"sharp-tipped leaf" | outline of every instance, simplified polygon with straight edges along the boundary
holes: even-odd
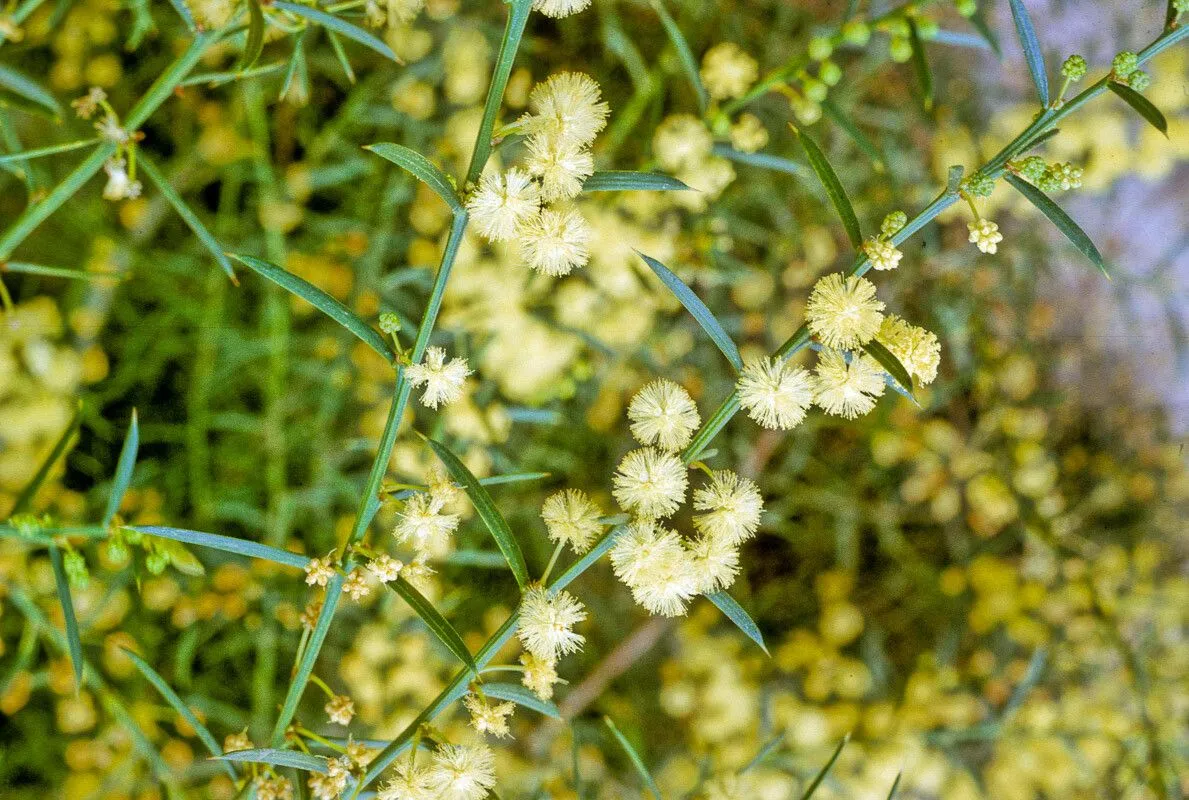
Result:
[[[260,0],[247,0],[247,7],[249,20],[245,46],[237,65],[237,71],[242,71],[250,68],[256,63],[263,49],[265,28],[265,20]]]
[[[329,316],[390,362],[394,361],[396,356],[392,349],[380,334],[366,323],[345,305],[319,288],[292,273],[266,261],[251,256],[231,254],[233,258],[267,279],[308,302]]]
[[[124,495],[130,483],[136,461],[139,443],[138,421],[137,412],[133,408],[128,430],[121,450],[102,522],[103,527],[108,526],[118,511]]]
[[[456,630],[421,593],[404,579],[399,577],[387,585],[404,599],[430,630],[446,648],[463,662],[473,673],[477,674],[477,668],[471,654]]]
[[[1004,177],[1009,183],[1045,215],[1106,277],[1110,277],[1101,254],[1085,232],[1055,203],[1046,195],[1030,183],[1012,174],[1008,174]]]
[[[72,418],[47,457],[42,463],[31,480],[24,488],[18,496],[11,511],[10,516],[26,511],[30,507],[37,492],[44,483],[53,467],[66,451],[81,422],[82,404],[77,407]]]
[[[296,665],[286,696],[272,732],[270,742],[273,747],[279,747],[284,741],[286,731],[295,715],[299,704],[314,668],[314,664],[320,652],[332,623],[340,600],[345,579],[342,575],[336,572],[327,585],[321,610],[308,640],[300,661]]]
[[[58,599],[63,612],[67,644],[73,672],[76,692],[81,686],[83,673],[83,660],[80,633],[61,552],[57,545],[50,544],[49,551]]]
[[[909,27],[913,67],[920,86],[923,105],[926,111],[931,111],[934,106],[934,83],[932,73],[928,63],[923,43],[916,23],[912,17],[908,15],[907,20]]]
[[[428,443],[454,480],[462,485],[480,517],[492,535],[505,558],[521,590],[525,589],[529,582],[528,573],[522,552],[507,523],[496,507],[490,495],[469,470],[447,447],[440,442],[430,439]]]
[[[195,732],[202,743],[215,758],[223,755],[222,749],[212,734],[161,676],[145,660],[128,648],[121,648],[137,669],[157,690],[170,705],[187,723]],[[237,776],[235,770],[230,764],[225,764],[227,772],[234,780]]]
[[[401,167],[423,182],[448,204],[452,211],[457,212],[463,210],[463,205],[447,175],[435,164],[416,151],[402,145],[391,143],[376,143],[364,148]]]
[[[1162,113],[1154,104],[1141,94],[1124,84],[1114,81],[1109,81],[1108,85],[1111,90],[1126,102],[1139,114],[1161,133],[1168,137],[1168,122]]]
[[[910,374],[897,357],[878,341],[873,339],[863,346],[864,350],[875,359],[910,396],[914,390],[912,378]]]
[[[100,140],[96,138],[92,138],[58,145],[50,146],[0,155],[0,164],[20,162],[80,149],[97,144]]]
[[[156,536],[183,543],[197,545],[253,558],[258,558],[287,566],[304,569],[308,566],[310,559],[306,556],[250,541],[221,535],[190,530],[159,526],[137,526],[131,529],[152,536]]]
[[[582,192],[624,191],[633,190],[660,191],[673,191],[690,190],[689,186],[674,177],[659,173],[628,171],[601,171],[595,173],[584,182]]]
[[[484,695],[490,697],[515,703],[555,719],[561,719],[560,711],[555,704],[541,699],[535,694],[519,684],[507,683],[484,683],[481,688]]]
[[[815,777],[801,797],[801,800],[810,800],[822,783],[826,777],[849,740],[849,733],[840,743],[828,761]]]
[[[10,67],[0,64],[0,88],[9,92],[35,107],[48,112],[55,117],[60,117],[62,113],[62,107],[52,94],[35,81],[22,73]]]
[[[650,268],[691,314],[736,370],[742,370],[743,363],[737,347],[718,320],[703,302],[680,278],[658,261],[642,253],[638,253]]]
[[[1015,28],[1022,47],[1031,76],[1043,106],[1049,106],[1050,98],[1046,68],[1040,44],[1028,12],[1022,0],[1009,0]]]
[[[894,800],[897,791],[902,777],[902,772],[898,772],[887,797],[887,800]]]
[[[366,46],[396,63],[401,61],[385,42],[367,31],[330,14],[317,9],[280,0],[273,0],[272,8],[286,11],[297,15]]]
[[[233,283],[238,283],[231,264],[223,249],[212,234],[159,170],[142,152],[138,158],[138,163],[147,177],[157,188],[227,275]]]
[[[859,223],[852,206],[836,173],[823,153],[814,140],[800,129],[790,125],[798,137],[806,153],[811,166],[823,185],[845,228],[852,245],[858,250],[862,248],[862,235]]]
[[[855,143],[871,160],[874,168],[878,172],[883,173],[886,169],[883,157],[879,150],[871,140],[832,100],[828,99],[821,104],[823,110]]]
[[[755,622],[730,594],[724,591],[718,591],[705,596],[717,607],[750,639],[755,643],[767,654],[769,654],[761,632]]]
[[[991,49],[998,58],[1002,59],[1002,49],[997,36],[992,29],[988,26],[982,12],[980,7],[969,19],[971,24],[982,38],[986,40]]]
[[[610,717],[604,716],[604,722],[635,768],[646,788],[656,800],[661,800],[662,796],[656,783],[638,752],[628,739],[622,734]]]
[[[234,751],[217,757],[221,760],[249,763],[258,763],[322,773],[326,773],[328,761],[325,757],[317,756],[298,751],[269,748],[257,748],[246,750]]]
[[[698,64],[689,45],[677,24],[664,5],[664,0],[653,0],[652,4],[658,15],[666,32],[676,51],[684,72],[694,91],[698,102],[699,109],[704,112],[709,103],[709,95],[702,81]]]

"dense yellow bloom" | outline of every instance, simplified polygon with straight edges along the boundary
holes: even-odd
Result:
[[[553,593],[542,587],[537,586],[529,588],[524,594],[520,608],[520,621],[517,634],[524,649],[539,659],[553,662],[560,656],[576,652],[581,649],[585,637],[574,632],[573,627],[586,618],[587,614],[582,604],[570,594],[564,591]]]
[[[464,704],[471,717],[471,726],[478,734],[490,734],[498,738],[510,737],[508,719],[514,712],[515,704],[511,702],[492,703],[477,694],[471,693],[464,698]]]
[[[518,228],[539,211],[540,205],[540,189],[527,173],[515,167],[503,172],[488,172],[483,175],[478,188],[466,204],[472,220],[482,235],[492,241],[503,241],[513,238]]]
[[[728,99],[742,96],[751,86],[758,76],[758,65],[755,59],[730,42],[723,42],[709,49],[704,55],[701,68],[701,74],[704,85],[711,96],[716,99]]]
[[[528,142],[528,158],[526,164],[530,173],[541,180],[540,197],[547,202],[573,199],[581,193],[583,183],[594,173],[594,159],[587,146],[556,133],[547,133],[531,137]]]
[[[935,379],[940,361],[940,343],[934,334],[924,329],[913,325],[893,314],[889,314],[882,323],[876,338],[882,344],[896,357],[915,380],[924,385],[928,385]]]
[[[814,376],[814,401],[827,413],[853,419],[870,411],[886,388],[885,374],[879,364],[868,355],[855,355],[848,363],[845,356],[839,351],[826,349],[820,353]]]
[[[464,380],[472,373],[465,359],[455,358],[446,361],[446,351],[439,347],[430,347],[426,351],[421,363],[409,365],[404,370],[412,387],[425,387],[420,402],[431,408],[436,409],[441,405],[454,402],[462,396]]]
[[[803,369],[795,367],[785,360],[777,358],[760,358],[747,362],[736,383],[741,405],[756,422],[765,428],[787,430],[792,429],[803,420],[812,401],[812,386],[809,374]]]
[[[531,219],[520,229],[520,242],[521,250],[528,267],[550,276],[563,276],[580,267],[585,266],[589,259],[588,247],[591,235],[590,226],[575,208],[551,209],[547,208]]]
[[[550,76],[546,81],[534,87],[529,96],[529,107],[532,114],[528,121],[529,130],[535,135],[542,134],[558,138],[564,143],[582,146],[589,145],[603,128],[610,111],[609,106],[601,100],[601,91],[597,83],[586,74],[573,72],[561,72]]]
[[[531,653],[526,652],[520,656],[520,662],[524,667],[524,673],[522,679],[523,685],[543,700],[550,700],[554,694],[553,686],[561,681],[556,671],[556,661],[549,659],[541,659]]]
[[[409,497],[406,501],[403,509],[398,512],[398,521],[393,532],[398,542],[407,544],[420,554],[439,555],[445,550],[449,537],[458,526],[460,519],[459,515],[443,513],[443,505],[428,493],[418,492]],[[408,565],[403,569],[407,570],[413,565]]]
[[[648,519],[669,516],[677,510],[684,498],[688,483],[687,467],[674,455],[649,446],[629,452],[621,461],[613,479],[613,494],[622,509]]]
[[[638,522],[632,524],[618,537],[610,555],[614,573],[631,590],[636,601],[652,613],[671,617],[685,613],[686,605],[698,592],[699,577],[689,554],[677,533],[651,522]]]
[[[428,785],[437,800],[482,800],[495,784],[494,763],[494,753],[490,748],[481,745],[473,746],[442,744],[434,753],[433,762],[428,775]]]
[[[556,543],[566,543],[579,554],[585,552],[605,527],[599,520],[603,516],[602,511],[584,492],[576,489],[567,489],[550,495],[542,505],[541,516],[546,526],[549,538]]]
[[[627,410],[632,434],[642,445],[654,445],[666,451],[676,452],[688,445],[701,420],[694,401],[683,387],[669,380],[659,379],[646,384],[632,399]]]
[[[847,277],[840,273],[834,273],[821,278],[815,285],[806,306],[807,323],[811,331],[826,347],[838,349],[852,350],[866,343],[875,337],[883,320],[884,303],[876,298],[876,288],[869,280],[856,276]]]
[[[695,514],[693,520],[696,528],[706,534],[732,545],[736,545],[750,538],[758,528],[763,507],[763,501],[758,487],[753,481],[741,477],[729,470],[714,471],[708,484],[695,490],[693,494],[693,509],[704,513]]]

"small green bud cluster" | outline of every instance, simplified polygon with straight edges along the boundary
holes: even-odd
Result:
[[[1112,61],[1112,73],[1116,78],[1124,79],[1139,68],[1139,60],[1137,54],[1130,51],[1124,51],[1116,55]]]
[[[1189,0],[1174,0],[1173,7],[1177,14],[1181,14],[1189,12]]]
[[[48,516],[38,517],[31,513],[20,513],[12,516],[8,522],[21,536],[30,538],[35,536],[44,528],[50,526],[51,521]]]
[[[1081,188],[1083,172],[1082,168],[1066,163],[1055,163],[1048,167],[1037,183],[1038,188],[1047,192],[1064,191]]]
[[[815,61],[821,62],[829,58],[833,51],[833,44],[828,36],[815,36],[810,41],[808,45],[808,53],[810,58]]]
[[[829,60],[825,60],[819,65],[818,78],[828,86],[832,87],[837,85],[840,81],[843,75],[842,70],[836,62]]]
[[[1020,161],[1014,161],[1010,163],[1010,167],[1017,173],[1033,184],[1039,184],[1048,169],[1048,165],[1042,157],[1038,156],[1030,156]]]
[[[844,41],[849,44],[860,47],[865,46],[869,41],[871,34],[869,26],[864,22],[860,20],[853,20],[846,23],[842,26],[841,33]]]
[[[961,191],[971,196],[983,198],[988,197],[992,194],[995,186],[995,181],[989,176],[981,172],[976,172],[963,181],[960,187]]]
[[[955,0],[955,8],[961,16],[968,18],[973,16],[977,11],[977,5],[976,0]]]
[[[1143,92],[1151,85],[1151,77],[1145,72],[1141,70],[1136,70],[1127,77],[1127,85],[1136,92]]]
[[[1084,78],[1087,72],[1087,64],[1083,56],[1074,54],[1068,57],[1063,64],[1061,70],[1062,76],[1072,82],[1076,82]]]
[[[89,583],[90,577],[86,562],[82,554],[74,550],[70,550],[63,554],[63,567],[70,586],[76,589],[84,589]]]
[[[907,223],[907,216],[905,212],[901,211],[894,211],[885,216],[881,224],[881,234],[885,237],[890,237],[902,230]]]
[[[391,335],[399,331],[401,327],[399,316],[393,312],[384,312],[379,315],[379,328],[383,333]]]
[[[912,53],[912,45],[909,39],[904,37],[896,36],[890,40],[889,47],[889,58],[896,63],[905,63],[911,59]]]

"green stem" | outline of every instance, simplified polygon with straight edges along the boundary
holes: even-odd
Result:
[[[558,542],[554,549],[550,559],[544,571],[539,583],[543,584],[547,581],[564,547],[564,542]]]
[[[479,178],[490,154],[495,123],[510,74],[532,6],[532,0],[512,0],[492,80],[485,104],[482,120],[464,185],[473,183]]]

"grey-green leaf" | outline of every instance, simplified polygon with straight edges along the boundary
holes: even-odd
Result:
[[[401,61],[386,43],[367,31],[330,14],[315,8],[278,0],[274,0],[271,7],[295,14],[366,46],[396,63]]]
[[[242,71],[250,68],[256,63],[263,49],[265,28],[265,20],[260,0],[247,0],[247,6],[249,18],[248,30],[244,49],[237,64],[237,71]]]
[[[862,348],[877,361],[907,393],[910,397],[914,390],[912,378],[910,374],[898,358],[877,340],[873,339]]]
[[[629,740],[622,734],[610,717],[604,716],[604,722],[626,754],[640,776],[645,786],[656,800],[661,800],[662,796],[658,787],[641,757]]]
[[[555,719],[561,719],[561,714],[556,705],[551,702],[542,700],[535,694],[519,684],[507,683],[483,683],[481,688],[484,695],[501,700],[510,701]]]
[[[387,585],[404,599],[430,630],[446,648],[463,662],[476,676],[478,671],[472,656],[461,637],[455,629],[420,592],[403,578],[399,577]]]
[[[821,104],[823,110],[855,143],[871,160],[875,171],[881,173],[886,171],[883,155],[871,140],[832,100],[828,99]]]
[[[769,654],[761,632],[752,618],[734,599],[731,595],[724,591],[718,591],[705,596],[717,607],[750,639],[755,643],[767,654]]]
[[[826,764],[809,785],[802,796],[801,800],[809,800],[817,791],[849,740],[849,733],[840,743]]]
[[[887,797],[887,800],[894,800],[897,791],[902,778],[902,772],[898,772]]]
[[[20,98],[48,112],[55,117],[60,117],[62,113],[62,107],[52,94],[35,81],[22,73],[5,65],[0,64],[0,89],[5,89]]]
[[[659,173],[628,171],[598,171],[586,180],[582,188],[583,192],[623,191],[634,190],[657,191],[675,191],[690,190],[689,186],[674,177]]]
[[[992,50],[998,58],[1002,58],[1002,49],[997,36],[987,24],[983,15],[982,8],[978,8],[975,12],[969,19],[970,23],[981,36],[985,39]]]
[[[823,185],[842,222],[852,244],[857,251],[861,249],[863,239],[859,223],[852,206],[836,173],[822,151],[810,136],[794,126],[790,125],[798,137],[807,154],[811,166]]]
[[[430,438],[427,442],[455,481],[462,485],[505,558],[521,590],[525,589],[529,583],[528,571],[520,548],[514,537],[508,524],[496,507],[490,495],[465,465],[443,444]]]
[[[233,283],[239,284],[229,259],[213,235],[181,197],[151,160],[144,155],[142,150],[138,158],[138,162],[147,177],[158,189],[227,275]]]
[[[1109,279],[1110,277],[1102,257],[1095,245],[1074,220],[1070,217],[1046,195],[1033,185],[1013,174],[1008,174],[1004,177],[1009,183],[1044,214],[1070,241],[1080,251]]]
[[[246,750],[235,751],[218,756],[220,760],[265,764],[292,768],[321,773],[326,773],[328,761],[325,757],[317,756],[297,751],[272,748],[257,748]]]
[[[152,536],[156,536],[188,544],[193,544],[253,558],[258,558],[287,566],[304,569],[308,566],[310,559],[306,556],[250,541],[221,535],[190,530],[159,526],[136,526],[131,529]]]
[[[83,660],[80,633],[69,588],[69,583],[65,571],[61,552],[57,545],[50,544],[49,551],[57,594],[63,613],[68,649],[71,661],[76,691],[81,687],[83,671]]]
[[[737,371],[742,369],[743,363],[737,347],[721,324],[701,299],[675,274],[657,260],[637,251],[644,261],[690,313]]]
[[[380,334],[366,323],[345,305],[319,288],[292,273],[266,261],[251,256],[231,254],[233,258],[269,280],[310,303],[333,319],[390,362],[394,361],[396,356],[392,349]]]
[[[435,164],[418,152],[402,145],[391,143],[379,143],[364,146],[364,148],[401,167],[423,182],[444,200],[455,213],[463,210],[463,205],[447,175]]]
[[[1168,137],[1168,122],[1160,110],[1144,96],[1124,84],[1114,81],[1109,81],[1108,85],[1111,90],[1126,102],[1139,114],[1161,133]]]
[[[1047,107],[1050,102],[1047,74],[1041,47],[1031,20],[1022,0],[1009,0],[1015,28],[1023,50],[1031,76],[1043,106]]]
[[[131,480],[136,461],[139,443],[138,420],[137,413],[134,407],[132,411],[129,427],[121,450],[102,522],[103,527],[108,526],[118,511]]]
[[[702,81],[698,64],[688,43],[677,24],[664,5],[664,0],[653,0],[652,5],[656,11],[668,36],[675,48],[683,69],[695,93],[700,111],[704,112],[709,104],[709,95]]]
[[[97,137],[67,143],[0,155],[0,164],[20,162],[71,151],[95,145],[100,141]]]

